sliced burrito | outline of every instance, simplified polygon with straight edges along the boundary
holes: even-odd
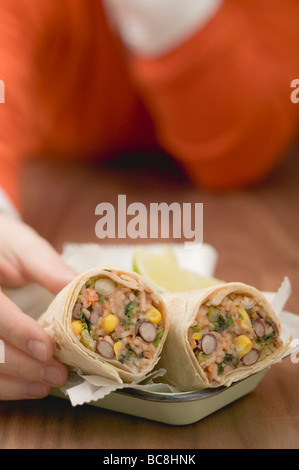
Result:
[[[200,290],[177,294],[164,294],[170,320],[170,330],[163,351],[160,366],[167,369],[166,380],[183,391],[187,391],[212,387],[228,386],[237,381],[267,367],[283,355],[288,345],[284,345],[280,336],[280,321],[271,306],[262,294],[255,288],[241,283],[233,282]]]
[[[125,382],[129,383],[142,380],[146,374],[150,372],[157,363],[168,331],[168,321],[165,303],[162,298],[149,283],[136,273],[115,268],[90,270],[80,275],[60,292],[44,314],[40,317],[39,322],[51,336],[55,346],[55,356],[62,362],[87,374],[99,375],[113,379],[120,383]]]

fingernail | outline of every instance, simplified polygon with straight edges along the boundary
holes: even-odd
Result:
[[[67,271],[62,270],[61,271],[57,271],[55,275],[57,280],[63,285],[61,286],[65,286],[73,281],[78,275],[78,274],[71,270],[65,270]]]
[[[32,356],[41,361],[45,361],[47,358],[46,349],[46,345],[40,341],[32,340],[28,343],[28,349]]]
[[[48,390],[46,386],[40,383],[30,383],[26,385],[25,390],[25,397],[32,398],[37,398],[46,396],[48,394]]]
[[[61,372],[60,372],[59,368],[51,366],[48,366],[43,368],[42,373],[42,380],[50,385],[52,385],[56,386],[61,384],[62,380]]]

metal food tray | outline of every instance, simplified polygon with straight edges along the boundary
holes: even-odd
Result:
[[[89,405],[117,412],[171,425],[186,425],[194,423],[200,420],[251,392],[257,386],[269,369],[265,369],[247,378],[237,382],[228,387],[221,387],[214,389],[208,389],[196,391],[177,393],[166,393],[142,391],[128,388],[110,393],[100,400],[88,403]],[[52,389],[51,395],[62,398],[69,399],[58,389]]]

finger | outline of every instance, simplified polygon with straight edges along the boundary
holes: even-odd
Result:
[[[63,261],[62,257],[57,252],[47,241],[37,235],[25,246],[22,246],[22,253],[18,253],[18,259],[26,278],[30,281],[38,283],[54,294],[56,294],[76,277],[77,273]]]
[[[49,361],[52,357],[54,352],[54,348],[51,339],[44,329],[32,318],[25,314],[9,299],[0,291],[0,334],[5,340],[41,362]]]
[[[18,377],[35,382],[41,382],[47,385],[58,387],[62,386],[66,382],[68,375],[66,367],[54,358],[46,363],[42,363],[38,361],[12,345],[8,343],[5,343],[5,362],[0,364],[0,374]]]
[[[24,285],[26,282],[31,281],[39,283],[51,292],[56,294],[78,274],[64,262],[62,258],[52,246],[33,229],[22,222],[8,218],[0,214],[1,244],[2,249],[0,255],[0,281],[6,285]]]
[[[48,385],[40,383],[37,383],[23,379],[19,377],[8,376],[4,375],[0,375],[0,400],[14,400],[31,399],[44,398],[50,393],[51,387]]]

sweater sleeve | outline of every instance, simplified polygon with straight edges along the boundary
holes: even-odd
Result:
[[[161,145],[180,162],[195,183],[212,190],[223,190],[243,187],[257,183],[277,164],[297,133],[299,108],[290,101],[290,86],[292,79],[299,75],[299,43],[297,31],[299,19],[299,3],[292,0],[226,0],[215,14],[189,37],[164,54],[149,57],[136,48],[132,48],[131,63],[133,76],[152,115]]]
[[[0,76],[2,88],[2,101],[0,105],[0,169],[1,209],[13,213],[19,212],[21,205],[19,188],[22,162],[23,158],[34,152],[37,147],[39,135],[37,130],[38,112],[35,95],[36,78],[35,73],[35,51],[38,43],[37,39],[41,28],[41,19],[46,9],[44,0],[37,2],[30,0],[23,1],[7,0],[0,0]]]

